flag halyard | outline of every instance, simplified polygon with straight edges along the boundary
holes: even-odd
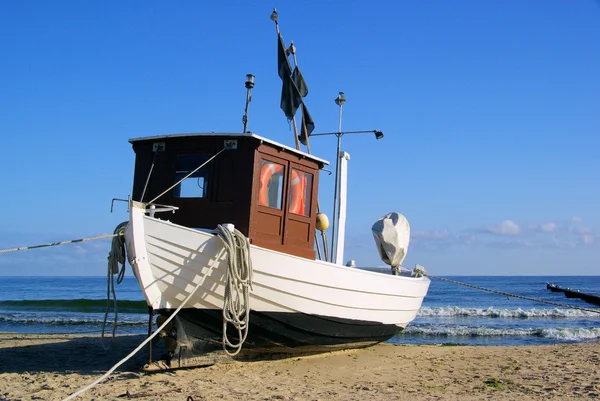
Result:
[[[278,33],[278,41],[277,45],[278,59],[278,74],[282,81],[282,88],[280,106],[288,120],[293,120],[298,109],[302,105],[302,123],[298,140],[307,147],[308,138],[315,128],[314,122],[303,100],[308,94],[308,87],[300,70],[297,66],[292,70],[285,44],[280,33]]]
[[[289,121],[293,119],[297,110],[302,102],[301,95],[292,77],[292,72],[287,53],[281,34],[278,34],[278,73],[282,81],[282,88],[280,106]]]

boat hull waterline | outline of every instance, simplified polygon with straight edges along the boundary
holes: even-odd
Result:
[[[248,336],[242,350],[279,353],[300,353],[328,351],[334,349],[368,346],[391,338],[415,318],[429,287],[429,279],[378,273],[295,256],[251,245],[250,252],[253,268],[252,289],[249,294],[250,320]],[[125,234],[128,257],[149,306],[159,314],[168,315],[178,308],[195,288],[200,286],[173,321],[174,337],[179,347],[205,352],[220,349],[223,326],[222,313],[227,265],[227,255],[221,239],[207,230],[197,230],[174,224],[166,220],[146,215],[146,205],[132,201],[130,212],[130,221]],[[232,328],[229,332],[232,342],[238,335]]]

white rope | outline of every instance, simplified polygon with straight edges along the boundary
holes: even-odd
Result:
[[[199,282],[193,290],[189,294],[175,311],[174,313],[170,315],[160,327],[150,336],[128,355],[116,364],[103,375],[94,382],[79,390],[63,400],[66,401],[73,399],[88,390],[95,386],[104,380],[120,366],[132,357],[147,344],[167,326],[187,303],[201,286],[202,286],[207,277],[211,275],[214,265],[213,265],[206,274],[204,274]],[[219,261],[219,258],[214,259]]]
[[[33,249],[48,247],[56,246],[60,245],[77,243],[95,240],[112,238],[117,236],[121,234],[111,234],[109,235],[104,235],[93,237],[71,240],[58,242],[31,246],[0,250],[0,254]]]
[[[248,329],[250,309],[249,296],[249,289],[252,289],[252,275],[253,273],[248,239],[237,229],[231,230],[219,224],[215,231],[219,237],[223,242],[228,254],[228,264],[226,276],[226,283],[224,292],[223,319],[223,348],[226,353],[231,356],[235,356],[240,352],[248,334]],[[227,327],[229,323],[237,330],[238,336],[237,342],[233,343],[229,340],[227,333]],[[228,347],[233,348],[233,352],[229,350]]]
[[[108,258],[107,281],[107,303],[102,326],[101,335],[101,344],[104,349],[108,350],[115,338],[118,320],[117,299],[115,288],[114,276],[118,274],[117,280],[117,284],[121,283],[125,274],[126,252],[124,235],[128,222],[126,221],[121,223],[115,228],[114,232],[117,236],[113,237]],[[108,346],[105,346],[103,341],[110,308],[111,298],[113,302],[113,309],[114,319],[112,327],[112,335]],[[119,269],[119,264],[122,267]]]

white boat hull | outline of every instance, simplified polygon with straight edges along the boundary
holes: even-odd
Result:
[[[338,346],[342,347],[383,341],[394,335],[415,318],[429,287],[429,279],[378,273],[290,255],[251,245],[250,253],[253,267],[253,286],[250,295],[250,326],[245,348],[312,348]],[[179,329],[196,338],[206,340],[220,339],[222,329],[221,312],[223,305],[227,259],[221,239],[209,232],[187,228],[147,215],[143,205],[133,202],[131,209],[130,222],[125,235],[129,259],[148,304],[154,310],[167,314],[179,307],[184,299],[200,284],[199,288],[179,314]]]

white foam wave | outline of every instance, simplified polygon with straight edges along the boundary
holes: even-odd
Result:
[[[541,336],[558,340],[571,341],[576,341],[589,340],[600,339],[600,328],[570,328],[566,329],[545,329],[541,330]]]
[[[8,314],[6,315],[0,315],[0,323],[5,323],[27,325],[64,325],[68,326],[75,325],[101,325],[104,320],[94,317],[86,318],[76,317],[35,317],[17,316]],[[129,318],[122,315],[119,315],[118,325],[132,326],[143,325],[148,324],[139,318]],[[107,322],[112,323],[112,318],[111,316]]]
[[[570,309],[511,309],[481,308],[463,308],[455,306],[447,307],[422,307],[417,316],[424,317],[476,317],[499,318],[517,318],[521,319],[532,318],[600,318],[600,313],[589,312],[580,310]]]
[[[403,333],[407,335],[447,337],[496,337],[500,336],[513,337],[526,337],[533,336],[563,341],[582,341],[600,339],[600,327],[588,328],[555,328],[551,329],[545,328],[528,328],[524,329],[508,328],[493,328],[485,327],[463,326],[434,327],[413,325],[406,328]]]

